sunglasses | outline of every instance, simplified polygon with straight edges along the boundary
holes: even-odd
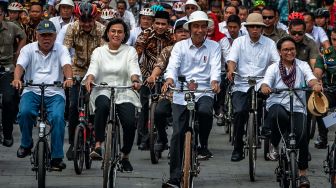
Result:
[[[291,31],[290,34],[294,36],[296,35],[303,36],[304,35],[304,31]]]
[[[246,27],[251,28],[258,28],[259,29],[263,27],[260,25],[249,25]]]
[[[269,20],[274,18],[276,16],[263,16],[263,18],[264,20],[269,19]]]

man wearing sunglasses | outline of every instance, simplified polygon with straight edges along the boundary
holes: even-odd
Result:
[[[186,16],[183,17],[177,20],[177,21],[181,20],[185,20],[188,21],[191,14],[192,13],[198,10],[201,10],[200,6],[199,6],[195,0],[187,0],[185,4],[182,7],[182,11],[185,12]]]
[[[228,71],[227,76],[229,80],[233,81],[233,72],[237,72],[240,76],[264,76],[266,70],[269,65],[273,63],[279,62],[280,58],[275,45],[274,41],[262,35],[264,27],[266,26],[263,22],[262,14],[256,13],[251,13],[247,18],[246,26],[248,34],[234,40],[229,54],[227,58]],[[248,81],[237,76],[234,80],[232,99],[234,114],[234,128],[235,132],[234,137],[234,149],[232,153],[231,161],[237,162],[245,158],[243,152],[244,146],[243,138],[244,132],[244,125],[246,124],[248,117],[248,113],[249,107],[248,102],[250,98],[249,86]],[[261,79],[256,81],[260,84]]]
[[[263,35],[270,38],[271,39],[275,42],[276,42],[280,39],[286,36],[288,36],[286,32],[286,31],[276,27],[276,11],[274,8],[266,6],[267,7],[264,7],[262,11],[263,21],[266,26],[265,26],[264,30]]]

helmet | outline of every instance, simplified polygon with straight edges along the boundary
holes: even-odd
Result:
[[[113,9],[103,9],[102,11],[101,18],[105,20],[107,20],[115,18],[120,18],[120,14],[118,13],[119,12]]]
[[[22,11],[23,10],[23,6],[19,3],[18,2],[14,2],[12,3],[8,6],[8,10],[15,11]]]
[[[199,6],[195,0],[187,0],[185,4],[181,7],[182,11],[185,12],[185,6],[188,5],[193,5],[197,7],[197,10],[201,10],[200,6]]]
[[[265,2],[262,0],[256,0],[254,3],[254,7],[262,6],[266,6]]]
[[[104,6],[106,5],[102,2],[100,1],[93,1],[92,4],[94,4],[98,7],[96,8],[101,11],[103,9],[109,8]]]
[[[320,8],[316,9],[314,13],[315,17],[320,17],[329,18],[330,16],[330,14],[328,10],[324,8]]]
[[[175,11],[179,11],[179,12],[183,11],[182,8],[183,5],[184,7],[185,3],[183,2],[175,2],[173,5],[173,10]]]
[[[149,8],[151,9],[155,12],[154,13],[158,11],[164,11],[164,8],[160,5],[153,5]]]
[[[150,16],[154,17],[154,15],[155,15],[153,10],[150,8],[143,8],[140,12],[139,14],[142,15],[146,16]]]
[[[303,13],[297,12],[292,12],[290,15],[289,13],[288,20],[289,21],[296,19],[304,20],[304,18]]]
[[[189,24],[193,22],[202,21],[207,21],[208,25],[208,27],[210,27],[214,24],[213,21],[208,18],[207,14],[203,11],[196,11],[192,13],[191,14],[189,17],[189,21],[185,23],[184,22],[183,28],[187,30],[189,30]]]
[[[80,4],[76,6],[75,10],[75,14],[81,19],[89,19],[95,17],[97,14],[97,9],[96,5],[92,4],[88,2],[81,2]]]
[[[74,7],[74,2],[71,0],[62,0],[57,4],[56,4],[55,8],[58,12],[59,10],[59,6],[62,5],[68,5]]]
[[[327,97],[321,92],[322,93],[313,92],[310,96],[308,102],[308,109],[311,113],[312,114],[316,116],[321,116],[327,112],[329,107],[329,103]]]

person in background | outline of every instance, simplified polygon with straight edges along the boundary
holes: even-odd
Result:
[[[8,21],[14,22],[15,24],[19,25],[19,18],[20,14],[23,10],[23,6],[19,3],[18,2],[14,2],[10,4],[9,3],[8,10]]]
[[[175,16],[176,14],[177,19],[179,19],[187,15],[185,13],[182,9],[182,7],[186,4],[183,2],[175,2],[173,5],[173,9]]]
[[[102,11],[101,18],[103,19],[103,23],[106,27],[107,26],[109,22],[113,19],[118,18],[120,18],[120,14],[118,13],[119,12],[113,9],[103,9]]]
[[[127,3],[123,0],[118,0],[117,3],[117,9],[121,17],[125,22],[130,30],[134,29],[136,26],[136,24],[134,16],[130,11],[126,10],[127,8]]]
[[[262,11],[263,21],[266,26],[265,27],[263,33],[263,35],[271,39],[275,42],[276,42],[281,38],[288,36],[286,32],[286,31],[283,30],[276,27],[276,10],[273,8],[269,6],[265,6]]]
[[[132,13],[135,19],[135,23],[138,23],[139,21],[139,16],[140,8],[141,8],[137,0],[128,0],[128,5],[129,5],[127,9],[129,11]]]
[[[219,28],[220,32],[225,33],[223,34],[227,33],[227,24],[226,22],[229,16],[232,15],[238,15],[239,11],[240,10],[236,7],[232,5],[229,5],[225,7],[224,12],[224,17],[222,22],[220,23],[219,24]]]
[[[245,23],[246,21],[246,19],[248,15],[248,8],[245,6],[239,6],[238,8],[239,12],[238,15],[241,21],[241,23]]]
[[[241,27],[241,23],[240,18],[236,15],[232,15],[228,17],[227,23],[228,33],[226,33],[226,37],[227,37],[231,46],[232,46],[233,41],[237,38],[241,36],[246,35],[242,32]]]
[[[74,22],[74,18],[73,14],[74,8],[74,4],[72,0],[61,0],[61,2],[57,4],[56,4],[55,8],[56,10],[59,14],[59,16],[53,17],[49,19],[55,25],[57,33],[60,31],[63,26],[68,24]]]
[[[192,15],[190,14],[198,10],[201,10],[200,6],[199,6],[195,0],[187,0],[184,6],[182,6],[182,11],[185,12],[186,16],[179,19],[179,20],[183,20],[182,19],[187,21],[189,20],[189,16]]]
[[[223,19],[223,13],[221,9],[222,7],[221,8],[221,3],[218,1],[213,1],[212,3],[211,1],[210,10],[210,11],[216,15],[218,22],[221,22]]]
[[[36,41],[36,28],[38,24],[39,24],[43,17],[43,8],[42,4],[36,2],[32,2],[30,7],[29,14],[30,21],[25,27],[25,32],[27,36],[27,44]]]
[[[206,14],[209,10],[209,1],[207,0],[198,0],[197,3],[200,7],[202,11],[204,11]]]
[[[276,19],[275,24],[276,22],[276,27],[286,31],[288,30],[287,24],[286,26],[284,23],[280,22],[280,15],[278,14],[280,14],[279,10],[274,8],[275,12],[275,17]]]
[[[315,18],[315,22],[316,26],[323,28],[326,33],[328,37],[329,41],[331,41],[331,36],[332,28],[329,23],[330,19],[330,13],[327,9],[323,8],[319,8],[315,10],[314,14]]]

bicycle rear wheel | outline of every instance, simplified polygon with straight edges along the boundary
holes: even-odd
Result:
[[[290,168],[291,174],[290,173],[291,183],[291,188],[296,188],[298,187],[297,183],[298,171],[297,167],[296,154],[293,150],[290,154],[290,166],[291,170]]]
[[[331,188],[336,188],[336,152],[335,143],[334,145],[333,143],[332,148],[330,152],[329,160],[332,160],[328,162],[330,163],[329,166],[329,172],[330,178]]]
[[[248,128],[248,144],[249,154],[248,152],[249,158],[249,169],[250,181],[255,181],[256,162],[257,152],[256,139],[256,131],[255,116],[253,112],[249,113]]]
[[[106,130],[105,143],[105,150],[103,162],[103,187],[106,188],[108,187],[109,178],[109,174],[111,165],[112,147],[112,123],[108,123],[107,126]]]
[[[148,122],[149,136],[149,140],[150,156],[152,164],[157,164],[159,160],[160,155],[158,151],[155,151],[155,147],[154,146],[157,140],[157,132],[155,128],[154,119],[155,110],[158,103],[154,102],[152,103],[151,103],[149,115]]]
[[[38,144],[37,153],[38,151],[38,161],[37,159],[38,165],[38,188],[43,188],[45,187],[46,169],[46,163],[47,159],[46,152],[46,143],[44,141],[40,141]]]
[[[185,133],[184,151],[183,161],[182,162],[183,172],[182,176],[181,185],[182,188],[187,188],[191,187],[192,178],[191,169],[191,151],[192,147],[191,146],[192,140],[192,136],[190,131],[189,131]]]
[[[109,171],[109,178],[108,187],[111,188],[115,188],[116,186],[116,180],[118,167],[119,159],[118,157],[119,147],[120,146],[118,142],[119,140],[119,132],[117,129],[116,125],[113,125],[112,128],[112,142],[111,155],[112,153],[111,163]]]
[[[75,132],[74,143],[74,160],[73,158],[74,163],[74,167],[76,174],[81,174],[83,169],[84,159],[84,151],[85,147],[84,138],[84,130],[82,125],[78,125],[76,128]]]
[[[280,153],[279,164],[278,173],[277,175],[279,179],[279,184],[281,188],[289,188],[289,181],[287,175],[288,167],[286,155],[283,151],[283,149],[282,148]]]

